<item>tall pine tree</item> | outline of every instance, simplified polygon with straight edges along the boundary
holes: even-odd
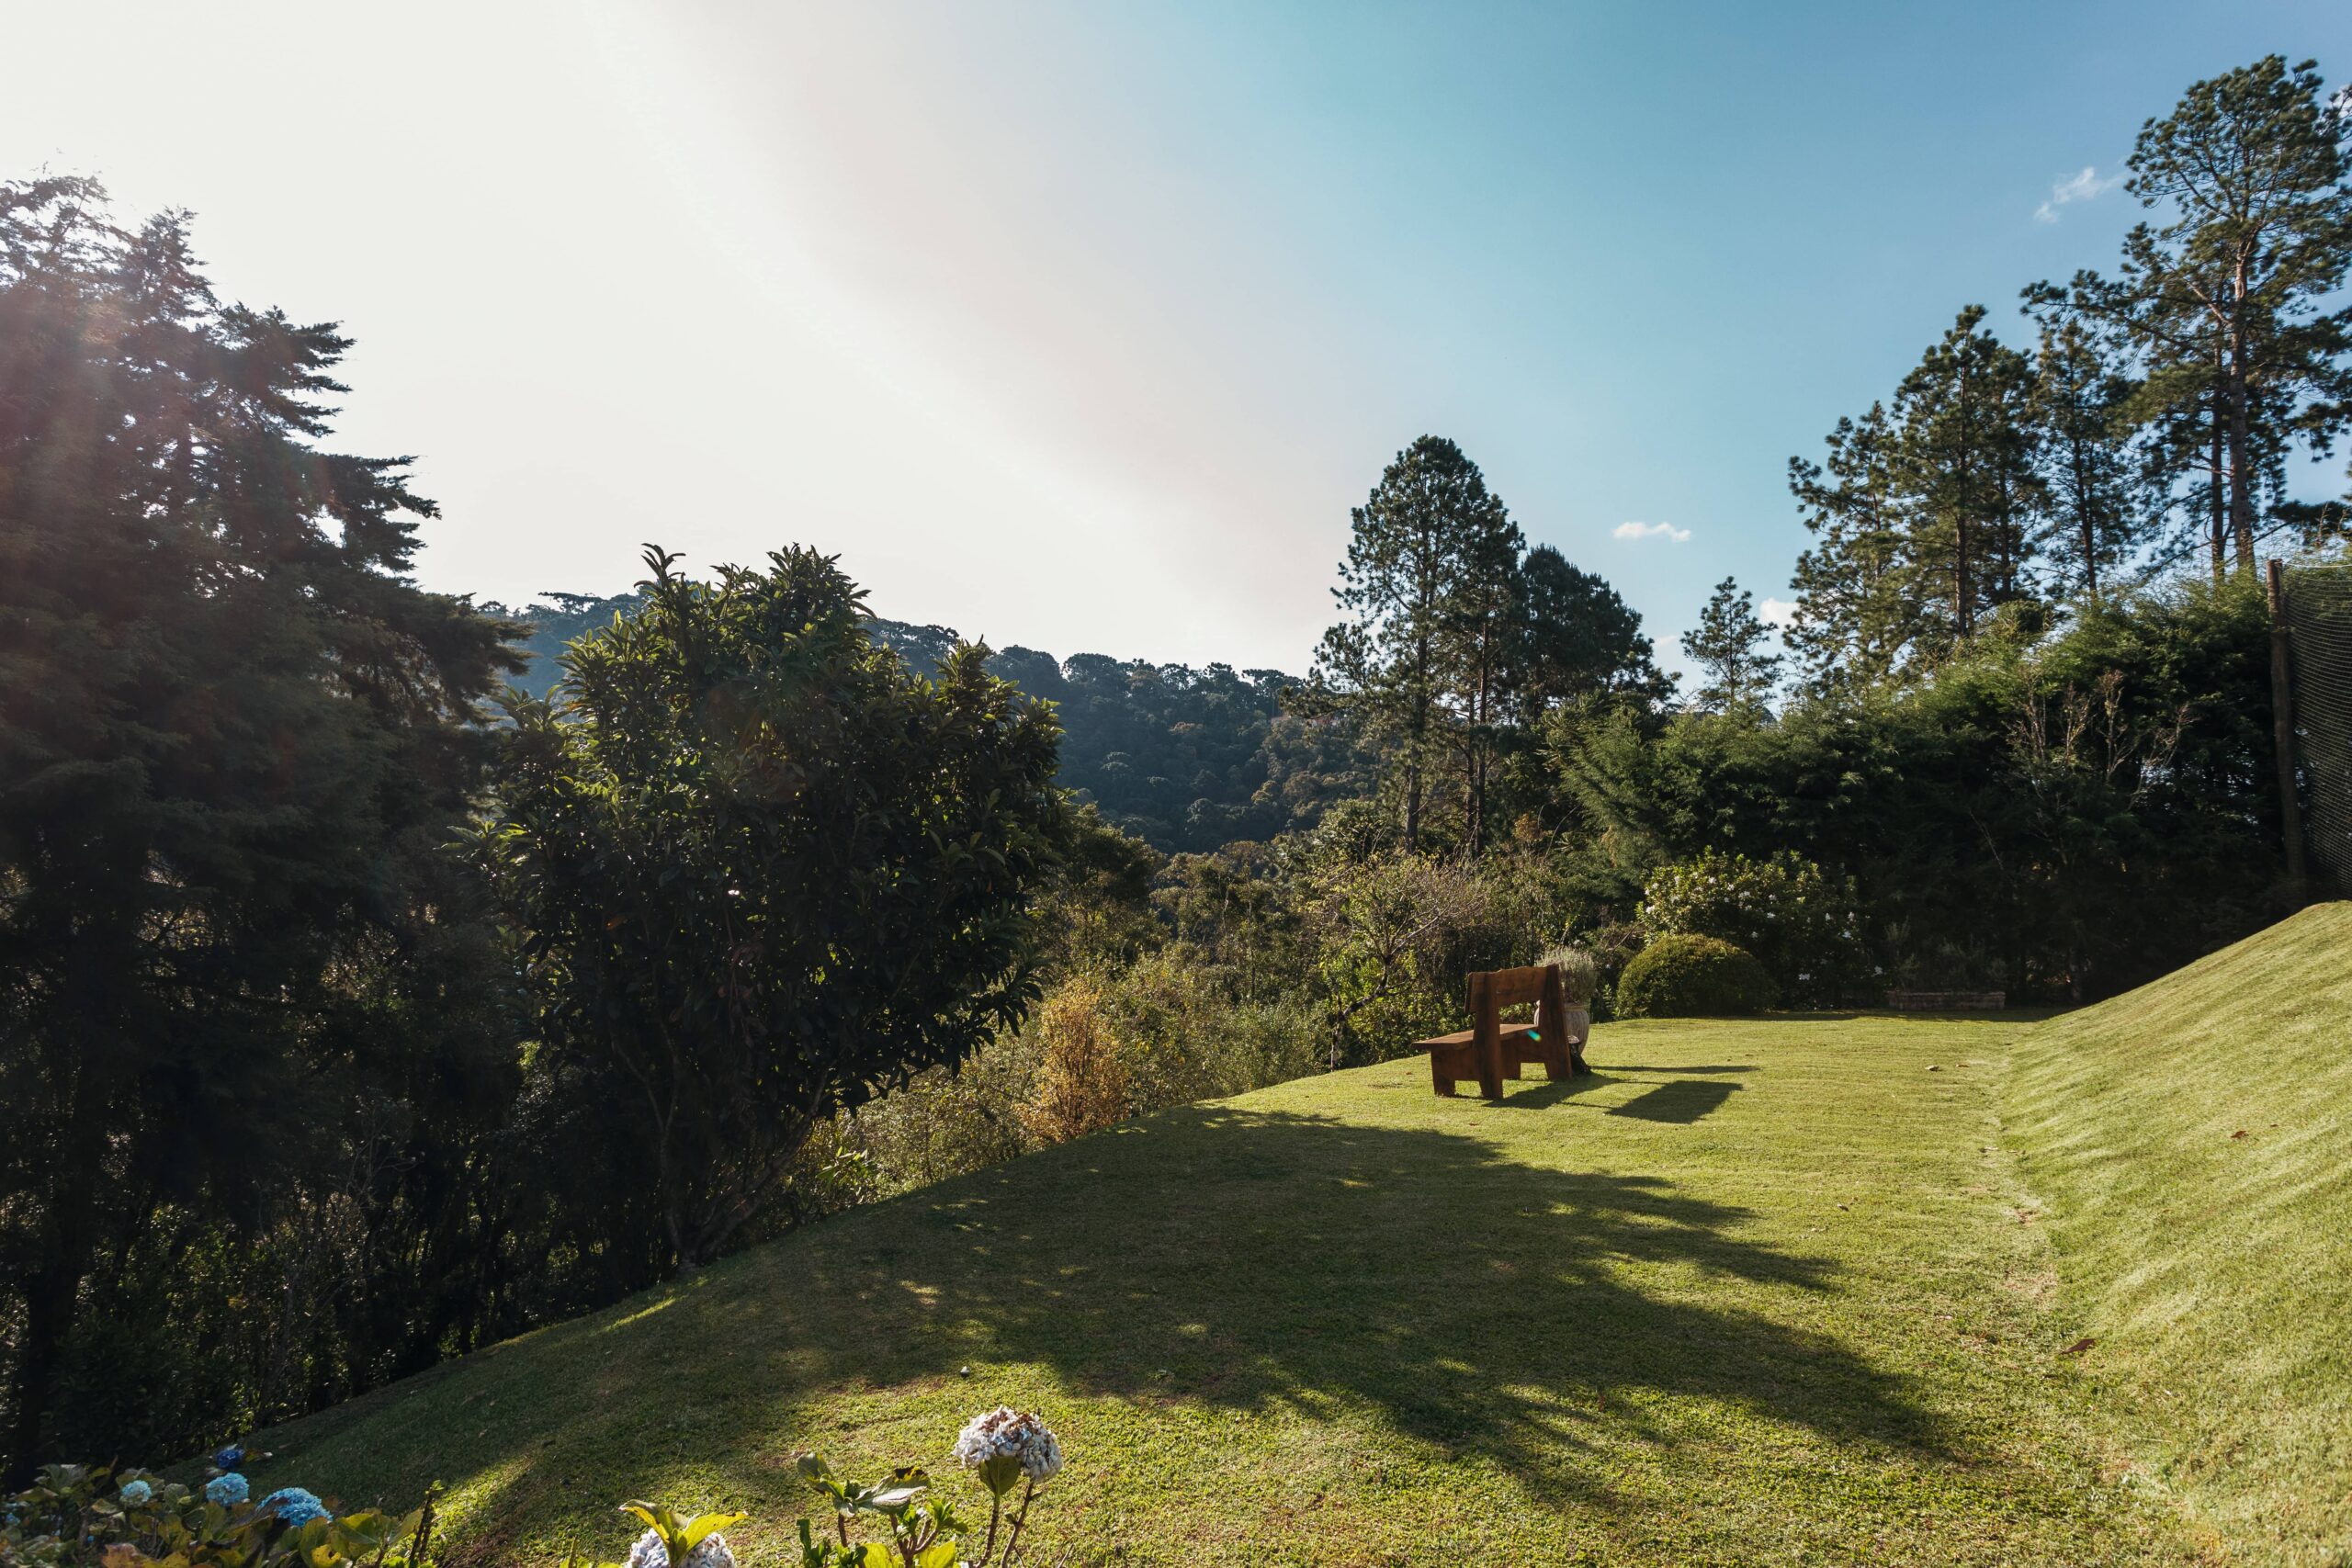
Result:
[[[476,702],[514,660],[503,640],[520,632],[409,580],[416,519],[433,509],[406,488],[403,460],[347,456],[322,446],[345,339],[334,329],[217,302],[191,254],[181,214],[119,231],[87,181],[0,186],[0,1095],[13,1113],[0,1159],[0,1280],[8,1315],[6,1464],[19,1475],[42,1453],[71,1334],[96,1273],[176,1214],[232,1228],[311,1164],[333,1156],[342,1121],[387,1064],[369,1059],[374,1032],[326,1027],[376,947],[431,940],[417,922],[411,869],[458,831],[485,754]]]
[[[2177,427],[2165,445],[2174,477],[2202,474],[2211,538],[2217,557],[2225,542],[2240,570],[2253,570],[2259,524],[2282,501],[2286,456],[2298,446],[2324,452],[2344,423],[2352,389],[2344,358],[2352,340],[2352,312],[2339,292],[2352,272],[2352,122],[2342,97],[2326,100],[2315,64],[2273,56],[2191,86],[2170,115],[2144,124],[2130,157],[2127,188],[2161,219],[2132,230],[2115,277],[2081,271],[2065,288],[2040,283],[2027,292],[2032,302],[2063,301],[2121,333],[2143,359],[2149,393],[2143,415],[2183,423],[2191,410],[2202,414],[2202,439],[2191,442]]]
[[[2141,501],[2141,468],[2126,412],[2135,389],[2093,326],[2077,319],[2045,320],[2035,362],[2030,410],[2039,470],[2047,506],[2038,544],[2058,593],[2099,600],[2102,576],[2136,549],[2145,531],[2146,511]]]
[[[1902,666],[1919,627],[1920,605],[1906,547],[1909,516],[1896,473],[1897,431],[1883,403],[1875,403],[1860,421],[1842,417],[1827,440],[1830,454],[1823,463],[1791,457],[1789,483],[1815,541],[1800,557],[1791,583],[1797,595],[1797,615],[1783,638],[1815,691],[1883,680]]]
[[[1991,610],[2030,593],[2027,570],[2040,500],[2029,413],[2032,379],[2028,360],[1982,329],[1984,308],[1971,305],[1901,385],[1896,401],[1901,431],[1896,460],[1901,484],[1908,495],[1911,527],[1908,550],[1923,615],[1917,639],[1932,658],[1970,641]]]
[[[1681,637],[1682,650],[1698,667],[1702,681],[1692,700],[1696,708],[1717,712],[1761,706],[1776,689],[1783,656],[1765,650],[1770,632],[1755,613],[1752,593],[1738,588],[1735,579],[1727,577],[1719,583],[1702,613],[1699,626]]]
[[[1352,535],[1334,596],[1346,617],[1326,632],[1313,672],[1319,694],[1353,714],[1363,734],[1384,753],[1399,804],[1402,842],[1419,848],[1449,755],[1464,756],[1460,724],[1490,711],[1502,665],[1498,638],[1510,615],[1510,574],[1515,571],[1518,531],[1476,465],[1450,439],[1426,434],[1398,454],[1352,519]]]

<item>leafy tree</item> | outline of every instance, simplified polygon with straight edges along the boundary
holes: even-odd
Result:
[[[1684,654],[1698,664],[1705,681],[1694,698],[1698,707],[1711,711],[1763,705],[1775,688],[1784,658],[1779,654],[1763,651],[1771,633],[1754,612],[1752,595],[1728,576],[1719,583],[1702,611],[1698,627],[1681,637]]]
[[[2154,409],[2203,403],[2209,433],[2217,539],[2223,521],[2239,569],[2252,571],[2258,517],[2281,497],[2284,454],[2298,443],[2324,452],[2343,423],[2348,386],[2342,356],[2352,341],[2352,312],[2338,292],[2352,271],[2352,121],[2341,98],[2327,100],[2315,64],[2273,56],[2192,85],[2170,115],[2145,123],[2133,147],[2126,188],[2164,220],[2132,229],[2116,277],[2081,271],[2065,289],[2044,282],[2028,290],[2029,301],[2065,304],[2123,333],[2143,356]]]
[[[507,667],[509,626],[408,580],[415,521],[434,509],[407,488],[403,462],[322,449],[345,340],[334,327],[217,302],[191,252],[185,215],[165,214],[130,232],[112,225],[94,183],[52,178],[0,187],[0,1082],[14,1124],[0,1156],[0,1276],[11,1320],[6,1463],[21,1475],[51,1432],[70,1337],[85,1319],[106,1317],[158,1237],[233,1234],[334,1158],[355,1100],[401,1071],[409,1032],[339,1031],[384,952],[432,945],[439,927],[416,896],[433,852],[463,818],[485,753],[475,703]],[[437,1028],[472,966],[445,969],[450,995],[414,994],[413,1029]]]
[[[541,1034],[547,1051],[607,1064],[629,1088],[656,1172],[666,1243],[681,1265],[707,1263],[769,1214],[811,1129],[935,1066],[952,1066],[1022,1016],[1035,996],[1029,901],[1052,865],[1062,807],[1054,787],[1056,728],[1048,711],[984,669],[985,649],[961,646],[926,680],[867,637],[861,594],[825,556],[790,547],[761,570],[727,567],[711,584],[684,579],[670,555],[649,549],[644,608],[573,644],[554,701],[515,701],[516,743],[502,781],[503,816],[482,838],[494,879],[541,989]]]

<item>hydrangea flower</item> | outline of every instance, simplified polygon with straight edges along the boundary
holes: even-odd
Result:
[[[119,1500],[124,1506],[135,1507],[142,1506],[153,1500],[153,1489],[150,1483],[142,1479],[134,1479],[124,1484],[119,1491]]]
[[[235,1472],[229,1472],[213,1478],[205,1486],[205,1495],[209,1501],[222,1506],[233,1506],[245,1502],[250,1495],[249,1482],[243,1474]]]
[[[649,1529],[636,1542],[627,1560],[626,1568],[736,1568],[736,1561],[722,1534],[712,1534],[697,1544],[683,1564],[673,1563],[665,1543],[658,1531]]]
[[[260,1506],[264,1512],[276,1514],[288,1526],[297,1527],[329,1515],[329,1511],[318,1496],[306,1489],[296,1487],[280,1488],[265,1498]]]
[[[1065,1461],[1056,1435],[1034,1414],[1001,1406],[974,1418],[960,1433],[950,1456],[969,1470],[980,1470],[997,1459],[1017,1460],[1020,1472],[1033,1483],[1043,1483],[1059,1471]]]
[[[215,1452],[211,1458],[212,1464],[221,1471],[232,1471],[244,1458],[243,1450],[240,1445],[232,1444]]]

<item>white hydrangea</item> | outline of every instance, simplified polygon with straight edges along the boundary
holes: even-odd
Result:
[[[695,1548],[684,1564],[673,1564],[666,1546],[658,1531],[649,1529],[636,1542],[628,1558],[626,1568],[737,1568],[736,1561],[722,1534],[714,1534],[707,1538]]]
[[[992,1459],[1007,1456],[1018,1459],[1023,1472],[1031,1482],[1043,1483],[1063,1468],[1064,1459],[1057,1436],[1035,1415],[1001,1406],[973,1418],[959,1435],[950,1456],[967,1469],[977,1469]]]

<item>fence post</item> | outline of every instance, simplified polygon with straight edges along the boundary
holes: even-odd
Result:
[[[2274,556],[2267,563],[2267,592],[2270,625],[2270,673],[2273,701],[2274,736],[2287,874],[2299,903],[2305,894],[2305,850],[2296,773],[2294,721],[2290,670],[2290,649],[2282,562]]]

